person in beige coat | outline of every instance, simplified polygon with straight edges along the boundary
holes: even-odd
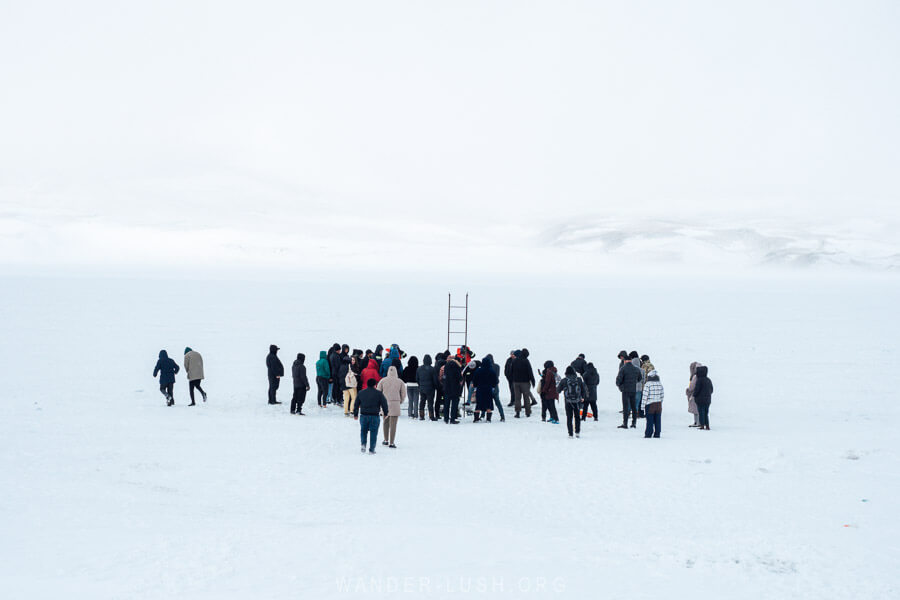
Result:
[[[204,379],[203,359],[199,352],[194,351],[190,347],[186,347],[184,355],[184,367],[189,383],[189,392],[191,400],[190,406],[195,406],[194,388],[201,392],[203,402],[207,401],[207,395],[199,383]]]
[[[696,382],[696,371],[697,367],[702,366],[700,362],[692,362],[690,365],[690,379],[688,388],[686,390],[686,394],[688,401],[688,407],[689,413],[693,414],[694,418],[694,423],[688,427],[699,427],[699,411],[694,398],[693,394]]]
[[[387,376],[378,382],[376,386],[377,390],[383,393],[387,400],[389,410],[384,419],[384,438],[383,445],[387,445],[391,448],[396,448],[395,443],[395,437],[397,425],[401,411],[401,406],[406,397],[406,385],[399,377],[396,367],[392,366],[388,370]]]

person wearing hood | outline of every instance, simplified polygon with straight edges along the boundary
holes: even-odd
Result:
[[[623,419],[623,423],[619,428],[628,429],[628,416],[632,415],[632,422],[631,427],[636,429],[637,411],[638,408],[635,396],[636,392],[636,384],[642,380],[642,374],[640,369],[633,364],[626,356],[616,378],[616,384],[622,395]]]
[[[699,412],[694,397],[694,391],[696,384],[696,371],[697,367],[702,366],[699,362],[692,362],[690,365],[690,376],[689,385],[686,389],[686,394],[688,402],[688,411],[694,416],[694,423],[688,427],[700,427],[699,416]]]
[[[524,405],[526,417],[531,417],[531,408],[536,402],[531,392],[531,388],[535,386],[535,379],[533,369],[529,360],[529,351],[524,348],[518,352],[512,366],[512,373],[514,384],[515,397],[514,401],[515,411],[515,418],[520,418],[520,413]]]
[[[598,372],[592,362],[587,364],[583,375],[583,379],[587,392],[587,398],[584,405],[582,420],[586,421],[588,416],[592,414],[594,422],[598,421],[597,396],[597,390],[600,380]],[[590,407],[591,413],[588,413],[588,407]]]
[[[497,376],[497,384],[494,385],[492,393],[494,404],[500,416],[500,421],[505,422],[505,417],[502,403],[500,399],[499,385],[500,377],[500,365],[496,363],[490,354],[494,370]]]
[[[504,376],[507,381],[510,394],[509,402],[506,407],[510,408],[514,406],[514,396],[515,398],[514,382],[512,376],[512,366],[516,357],[516,350],[512,350],[504,365]]]
[[[434,377],[435,393],[435,421],[440,420],[444,404],[443,375],[443,369],[448,355],[441,351],[435,355]]]
[[[419,395],[419,404],[418,415],[420,420],[425,420],[426,410],[429,419],[433,421],[437,420],[434,410],[435,387],[434,383],[435,371],[432,365],[432,357],[426,353],[423,358],[423,364],[416,370],[416,381],[418,385]]]
[[[194,390],[197,389],[201,394],[204,403],[207,399],[207,395],[199,383],[204,379],[203,359],[199,352],[195,351],[191,347],[186,347],[184,351],[184,367],[189,383],[189,393],[191,401],[190,406],[195,406],[195,399]]]
[[[473,382],[473,377],[475,372],[480,365],[482,361],[473,360],[465,364],[461,361],[458,355],[456,359],[463,367],[464,389],[467,395],[464,405],[468,406],[474,404],[475,388]]]
[[[345,416],[349,417],[354,410],[358,393],[360,374],[359,363],[356,355],[349,357],[345,354],[343,359],[339,377],[342,385],[343,406]]]
[[[374,358],[369,360],[367,366],[362,370],[361,375],[363,383],[363,389],[367,389],[369,380],[374,379],[377,383],[381,378],[379,374],[379,369],[377,361]]]
[[[472,382],[475,392],[475,414],[474,421],[479,422],[482,415],[485,415],[486,422],[491,422],[492,412],[494,401],[494,389],[499,385],[499,378],[497,370],[495,369],[492,355],[488,354],[483,359],[472,375]]]
[[[269,387],[268,388],[268,403],[271,405],[282,403],[276,400],[277,391],[280,382],[280,378],[284,376],[284,368],[282,363],[276,354],[280,348],[272,344],[266,360]]]
[[[652,437],[656,438],[660,438],[662,404],[664,397],[664,390],[657,372],[655,369],[648,373],[642,393],[642,409],[645,414],[646,420],[646,424],[644,437],[648,438]]]
[[[342,387],[340,373],[342,362],[345,355],[342,351],[342,346],[337,343],[333,343],[329,356],[328,355],[330,376],[329,385],[330,396],[333,403],[339,403],[342,397]]]
[[[387,357],[381,364],[379,373],[382,377],[386,377],[389,367],[393,366],[397,368],[398,373],[401,373],[403,369],[401,360],[399,347],[396,345],[392,345],[390,349]]]
[[[292,365],[293,393],[291,404],[291,414],[305,415],[302,412],[302,407],[305,401],[306,395],[310,388],[305,363],[305,355],[299,352],[296,359]]]
[[[399,417],[401,413],[401,405],[406,398],[407,386],[400,378],[396,366],[390,365],[386,377],[377,382],[376,389],[382,393],[387,400],[388,410],[385,414],[384,423],[384,439],[383,444],[396,449],[395,438]]]
[[[443,415],[445,424],[458,424],[458,409],[460,398],[464,384],[461,364],[453,358],[447,358],[443,368],[443,388],[445,401]]]
[[[377,382],[374,378],[364,381],[364,387],[358,397],[354,412],[354,419],[360,422],[361,452],[366,453],[367,436],[369,440],[369,454],[375,454],[375,449],[380,421],[380,414],[388,415],[389,409],[385,395],[376,389]]]
[[[641,361],[637,352],[633,350],[629,355],[629,359],[634,366],[637,367],[640,373],[640,379],[635,385],[635,403],[633,407],[633,411],[637,416],[639,418],[644,418],[643,412],[641,409],[641,402],[643,385],[646,374],[641,368]]]
[[[175,361],[170,358],[165,350],[160,350],[158,356],[158,360],[153,371],[153,378],[159,377],[160,392],[165,396],[167,402],[167,406],[174,406],[174,401],[173,391],[174,391],[175,376],[179,371],[179,367]]]
[[[696,380],[693,392],[694,399],[699,413],[699,429],[706,430],[710,430],[708,414],[711,402],[711,396],[714,390],[712,382],[708,376],[708,366],[698,366],[696,370]]]
[[[402,370],[401,377],[407,388],[408,408],[408,417],[416,419],[418,415],[420,390],[418,385],[417,372],[419,367],[418,358],[415,356],[410,356],[407,367]]]
[[[376,347],[373,357],[377,363],[379,371],[379,378],[381,377],[380,373],[380,369],[383,361],[382,354],[383,356],[384,349],[382,345],[378,344]]]
[[[577,375],[583,377],[585,372],[587,363],[585,359],[585,354],[581,353],[572,361],[571,365],[575,370]]]
[[[541,379],[538,385],[538,393],[542,403],[542,421],[546,421],[548,411],[550,415],[550,423],[559,424],[556,402],[559,396],[557,387],[560,381],[557,369],[551,359],[544,363],[544,371],[540,373]]]
[[[564,393],[566,415],[567,421],[568,437],[573,438],[573,419],[574,421],[574,433],[575,437],[580,437],[580,416],[582,403],[586,397],[585,387],[582,379],[578,377],[576,372],[572,366],[566,368],[564,377],[557,387],[557,391]]]
[[[329,390],[329,384],[331,380],[331,369],[327,351],[321,350],[319,359],[316,363],[317,402],[318,406],[322,408],[327,406]]]

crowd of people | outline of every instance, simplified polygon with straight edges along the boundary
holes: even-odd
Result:
[[[457,425],[464,414],[472,414],[474,423],[491,422],[496,411],[501,422],[506,420],[500,396],[501,368],[490,353],[478,360],[470,348],[461,345],[454,354],[448,350],[423,356],[421,364],[416,356],[408,356],[397,344],[364,351],[336,343],[327,350],[321,350],[315,365],[316,398],[319,409],[335,406],[341,407],[345,416],[359,420],[361,451],[374,454],[379,428],[383,433],[383,445],[396,449],[397,426],[405,401],[409,418]],[[562,377],[552,360],[545,361],[536,378],[527,347],[511,351],[503,367],[502,377],[507,381],[510,399],[506,407],[514,409],[514,418],[530,417],[537,400],[531,391],[535,389],[541,402],[541,421],[560,424],[556,402],[563,401],[568,437],[579,438],[584,421],[598,421],[598,389],[600,378],[596,367],[580,353],[564,370]],[[636,428],[638,419],[645,419],[644,438],[660,438],[664,389],[659,375],[649,356],[623,350],[618,355],[619,364],[615,383],[621,394],[622,429]],[[695,418],[691,427],[709,431],[709,410],[713,388],[706,366],[693,361],[686,391],[688,410]],[[303,353],[298,353],[290,369],[293,386],[290,414],[302,415],[307,393],[312,389]],[[160,390],[169,406],[174,405],[174,382],[180,367],[161,349],[153,374],[159,377]],[[199,353],[187,347],[184,354],[184,366],[189,382],[190,406],[195,406],[194,391],[199,391],[205,403],[208,396],[199,383],[204,379],[203,362]],[[276,399],[280,381],[286,374],[278,354],[279,346],[272,344],[266,359],[269,404],[282,404]]]

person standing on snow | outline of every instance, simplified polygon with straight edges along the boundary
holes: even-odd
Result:
[[[417,373],[419,367],[418,358],[415,356],[410,356],[407,367],[402,370],[401,378],[407,387],[408,409],[408,417],[416,419],[418,415],[420,389],[418,384]]]
[[[461,365],[453,358],[448,358],[443,366],[443,386],[445,403],[443,412],[444,422],[448,424],[458,424],[458,409],[460,398],[464,385]]]
[[[698,366],[696,370],[697,377],[693,393],[696,404],[698,409],[700,422],[699,429],[710,430],[708,413],[711,402],[711,396],[713,392],[713,386],[712,382],[708,377],[708,366]]]
[[[631,427],[636,429],[637,411],[637,406],[635,396],[637,383],[641,381],[642,375],[640,369],[633,364],[626,356],[621,366],[616,379],[616,383],[622,394],[623,418],[623,424],[617,428],[627,429],[629,413],[632,417],[632,422]]]
[[[572,361],[571,365],[575,370],[577,375],[583,377],[586,367],[587,363],[585,359],[585,354],[580,353],[577,358]]]
[[[472,382],[475,392],[475,414],[474,421],[479,423],[481,415],[485,415],[486,422],[491,422],[492,411],[494,403],[494,391],[499,383],[498,373],[493,362],[493,358],[491,354],[487,354],[473,373],[472,378]]]
[[[366,452],[366,441],[368,435],[369,443],[368,454],[375,454],[375,448],[380,422],[380,414],[388,415],[389,409],[385,395],[376,389],[377,382],[374,378],[365,381],[365,386],[358,396],[356,406],[354,410],[354,419],[360,422],[361,452]]]
[[[189,383],[189,393],[191,400],[190,406],[195,406],[195,399],[194,390],[195,388],[201,392],[203,402],[207,401],[207,395],[199,383],[204,379],[203,360],[201,354],[186,346],[184,353],[184,367]]]
[[[643,385],[645,374],[641,367],[641,361],[638,355],[637,351],[632,351],[629,355],[629,359],[634,366],[637,367],[640,373],[640,378],[635,387],[635,403],[632,409],[634,414],[636,414],[638,418],[644,418],[644,414],[640,409],[642,395]]]
[[[584,372],[583,379],[587,392],[587,398],[584,405],[582,420],[587,420],[588,414],[588,407],[590,407],[594,422],[598,421],[597,396],[597,390],[600,380],[598,372],[592,362],[587,364]]]
[[[423,358],[423,365],[418,368],[416,372],[416,380],[418,385],[420,398],[418,410],[418,415],[420,420],[425,420],[426,407],[428,418],[433,421],[437,420],[434,410],[435,387],[434,383],[435,371],[432,365],[432,359],[430,355],[426,354]]]
[[[377,361],[373,358],[369,360],[367,366],[362,371],[361,375],[363,383],[363,389],[367,389],[369,380],[374,379],[376,383],[381,379],[378,371],[379,369]]]
[[[531,408],[536,402],[531,392],[531,388],[535,386],[535,381],[534,372],[529,360],[529,351],[525,348],[519,351],[518,350],[512,366],[512,374],[514,383],[515,397],[515,418],[520,418],[520,413],[524,404],[526,417],[531,417]]]
[[[384,421],[384,438],[383,445],[387,445],[391,448],[396,448],[395,443],[395,437],[400,414],[402,402],[406,399],[407,388],[405,383],[399,378],[396,366],[390,365],[386,377],[377,382],[376,389],[381,392],[387,400],[388,410],[385,414]]]
[[[306,395],[310,388],[305,365],[305,355],[299,352],[296,359],[292,365],[293,393],[291,403],[291,414],[305,415],[302,410]]]
[[[696,383],[696,371],[697,367],[702,366],[699,362],[692,362],[690,365],[690,376],[689,385],[686,390],[686,394],[688,401],[688,411],[694,416],[694,423],[688,427],[700,427],[699,416],[699,412],[694,397],[694,390]]]
[[[542,421],[546,421],[548,411],[550,415],[550,423],[557,424],[559,423],[556,405],[559,395],[557,387],[560,381],[557,369],[552,361],[549,360],[544,363],[544,370],[541,376],[541,380],[538,386],[538,393],[541,399],[542,405],[541,416],[542,414]]]
[[[176,362],[170,358],[165,350],[160,350],[153,374],[154,379],[159,375],[160,392],[165,396],[167,402],[167,406],[173,406],[174,402],[173,389],[174,391],[175,375],[179,372],[179,368]]]
[[[277,356],[277,352],[280,348],[273,344],[270,347],[270,351],[266,358],[266,362],[269,386],[268,389],[268,402],[270,405],[281,404],[276,398],[276,394],[280,382],[280,378],[284,376],[284,368],[282,363]]]
[[[359,377],[361,373],[357,356],[347,357],[345,356],[342,363],[341,376],[344,414],[349,417],[354,409],[359,387]]]
[[[642,408],[645,414],[646,419],[645,438],[659,438],[661,430],[661,420],[662,404],[664,397],[664,390],[659,378],[658,372],[654,369],[649,372],[644,387],[642,397]]]
[[[508,383],[510,398],[507,407],[510,408],[514,406],[515,390],[512,375],[512,365],[515,360],[517,351],[516,350],[512,350],[504,365],[504,375]]]
[[[567,426],[569,438],[573,438],[573,418],[574,420],[574,431],[575,437],[580,437],[580,416],[582,403],[586,396],[584,384],[582,379],[578,377],[576,372],[572,366],[566,368],[565,377],[559,384],[556,391],[564,393],[566,415],[567,419]]]
[[[331,380],[331,369],[327,351],[321,350],[319,359],[316,363],[317,402],[319,407],[323,408],[327,405],[329,390],[329,384]]]
[[[443,374],[443,369],[448,355],[441,351],[436,354],[435,359],[434,373],[435,397],[435,409],[436,421],[441,419],[442,412],[442,408],[445,404],[444,399]]]
[[[343,357],[342,350],[342,346],[334,342],[328,355],[330,377],[329,380],[329,392],[332,403],[338,403],[342,397],[340,377],[339,376]]]

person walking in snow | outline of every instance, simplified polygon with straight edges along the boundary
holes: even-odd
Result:
[[[305,355],[302,353],[298,353],[296,358],[292,365],[293,392],[290,409],[292,414],[305,415],[302,411],[302,407],[305,401],[306,395],[310,388],[305,363]]]
[[[694,391],[696,384],[696,370],[698,366],[703,366],[698,362],[692,362],[690,365],[690,375],[689,386],[685,389],[688,402],[688,412],[694,416],[694,423],[688,427],[700,427],[699,416],[699,412],[694,397]]]
[[[450,357],[446,361],[442,368],[443,372],[443,387],[445,404],[444,405],[443,414],[444,422],[448,424],[458,424],[458,407],[464,383],[463,378],[462,368],[459,362],[454,358]]]
[[[402,381],[406,384],[408,403],[408,417],[416,419],[418,415],[420,390],[417,377],[419,366],[418,358],[415,356],[411,356],[406,367],[402,370],[401,377]]]
[[[166,350],[160,350],[157,362],[153,371],[153,377],[156,378],[159,374],[159,381],[160,391],[165,397],[167,402],[167,406],[174,406],[174,397],[173,392],[174,390],[175,376],[179,371],[177,363],[168,356]]]
[[[203,359],[199,352],[194,351],[191,347],[186,347],[184,353],[184,367],[189,383],[189,393],[191,401],[189,406],[195,406],[195,399],[194,390],[197,389],[201,394],[204,403],[207,399],[207,395],[200,384],[204,378]]]
[[[267,356],[266,361],[268,380],[269,385],[268,390],[268,402],[270,405],[281,404],[276,398],[277,391],[280,382],[280,378],[284,376],[284,368],[282,363],[276,354],[280,348],[273,344],[270,348],[269,354]]]
[[[557,369],[551,359],[544,363],[544,368],[538,388],[538,393],[541,399],[542,406],[541,413],[542,421],[546,421],[548,411],[550,415],[550,423],[557,424],[559,423],[558,415],[556,407],[556,402],[560,396],[557,387],[560,382]]]
[[[661,419],[662,405],[664,397],[664,390],[656,369],[649,371],[642,393],[642,407],[646,420],[646,424],[644,437],[647,438],[653,437],[659,439],[661,430]]]
[[[616,378],[616,385],[620,389],[622,396],[623,418],[623,423],[619,428],[628,429],[628,416],[632,415],[632,422],[631,427],[636,429],[637,411],[637,405],[635,397],[636,391],[636,384],[643,378],[640,369],[633,364],[626,355]]]
[[[536,402],[531,392],[531,388],[535,387],[535,381],[534,372],[529,360],[529,351],[524,348],[518,352],[512,366],[512,374],[514,383],[515,399],[515,418],[520,418],[520,413],[524,405],[526,418],[531,416],[531,408]]]
[[[574,433],[575,437],[580,437],[580,417],[582,404],[586,396],[585,386],[583,380],[577,376],[575,369],[570,365],[565,372],[565,376],[558,386],[556,391],[564,393],[564,395],[568,434],[571,439],[573,436],[573,419],[574,421]]]
[[[708,366],[698,366],[696,370],[696,380],[693,393],[699,414],[699,429],[709,430],[709,410],[711,402],[711,396],[713,392],[713,386],[712,382],[708,377]]]
[[[499,382],[498,372],[495,368],[492,355],[487,354],[473,373],[472,378],[472,382],[475,392],[475,411],[474,422],[480,422],[482,415],[485,417],[486,422],[491,422],[492,411],[494,404],[494,390],[498,386]]]
[[[387,400],[388,410],[385,414],[384,419],[384,439],[383,444],[396,449],[395,440],[397,426],[401,412],[401,406],[407,395],[407,386],[398,375],[397,368],[392,364],[388,369],[386,377],[377,382],[376,389],[381,392]]]
[[[318,405],[321,409],[327,406],[329,391],[329,385],[331,381],[331,369],[327,351],[323,350],[320,353],[319,359],[316,363],[317,402]]]
[[[586,421],[589,415],[592,415],[595,422],[598,421],[597,394],[597,390],[600,380],[598,372],[593,363],[587,363],[583,376],[583,380],[587,391],[587,398],[584,404],[582,416],[582,420]],[[591,413],[587,413],[590,406]]]
[[[354,411],[354,419],[359,421],[360,425],[361,452],[366,452],[367,436],[369,446],[368,450],[369,454],[375,454],[375,449],[380,423],[380,415],[390,413],[387,400],[383,393],[376,389],[377,382],[374,378],[364,382],[365,388],[359,393]]]
[[[435,389],[434,379],[435,375],[435,370],[432,364],[432,359],[430,355],[426,354],[423,358],[423,364],[416,370],[416,379],[419,390],[419,399],[418,415],[420,420],[425,420],[426,410],[429,419],[433,421],[437,420],[434,409]]]

